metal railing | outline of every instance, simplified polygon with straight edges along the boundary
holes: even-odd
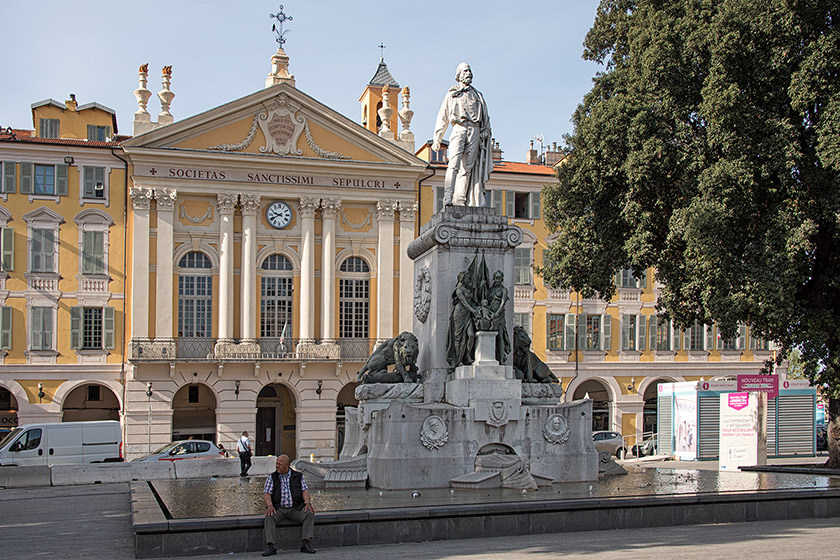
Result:
[[[179,337],[175,338],[131,338],[129,353],[131,362],[167,362],[179,360],[200,361],[329,361],[336,362],[343,361],[364,362],[382,340],[378,339],[358,338],[323,339],[277,338],[262,338],[250,340],[195,337]]]

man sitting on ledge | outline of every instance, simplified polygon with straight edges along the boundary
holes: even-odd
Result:
[[[276,464],[276,470],[268,476],[264,488],[264,499],[266,507],[264,526],[264,533],[267,549],[262,555],[269,556],[276,554],[276,523],[282,519],[289,519],[297,523],[302,523],[302,540],[300,551],[309,554],[317,552],[309,544],[314,535],[314,511],[307,485],[301,472],[290,469],[290,458],[285,454],[277,457]]]

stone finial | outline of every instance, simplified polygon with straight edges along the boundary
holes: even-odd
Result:
[[[414,111],[409,108],[410,98],[410,88],[407,86],[402,89],[402,108],[398,113],[403,129],[399,135],[401,141],[414,143],[415,138],[414,134],[410,131],[410,124],[414,114]]]
[[[147,89],[148,71],[148,63],[139,66],[138,76],[139,86],[134,92],[138,105],[138,110],[134,115],[148,115],[147,106],[148,101],[152,94],[151,91]]]
[[[382,106],[378,111],[378,115],[382,123],[379,132],[379,136],[383,138],[393,140],[394,138],[394,134],[390,128],[390,119],[394,110],[390,106],[390,89],[387,84],[382,87]]]
[[[271,59],[271,71],[268,76],[265,83],[265,88],[282,83],[287,83],[294,87],[295,83],[294,76],[289,73],[289,59],[281,45]]]
[[[175,95],[170,89],[172,70],[172,66],[164,66],[162,70],[162,90],[158,92],[158,96],[161,102],[161,111],[158,117],[158,123],[161,125],[168,124],[174,121],[174,118],[169,111],[172,101]]]

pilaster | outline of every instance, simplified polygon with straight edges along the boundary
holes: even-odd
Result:
[[[234,300],[233,285],[234,262],[233,243],[234,232],[233,227],[234,210],[238,197],[237,193],[217,193],[217,203],[220,219],[220,232],[219,247],[220,259],[219,282],[219,326],[218,335],[220,339],[233,339],[233,304]]]
[[[143,338],[148,337],[149,303],[149,218],[151,202],[153,195],[152,189],[143,187],[132,187],[129,192],[134,216],[133,225],[133,242],[132,287],[131,326],[133,338]]]
[[[377,203],[378,242],[377,249],[377,339],[390,338],[394,336],[393,289],[394,267],[394,214],[399,202],[392,200],[382,200]]]
[[[322,266],[321,270],[322,292],[322,318],[321,331],[323,339],[335,339],[335,311],[336,307],[335,296],[335,241],[336,217],[341,205],[341,199],[335,198],[321,200],[322,228]]]
[[[246,340],[252,340],[256,338],[257,291],[256,278],[256,263],[257,245],[256,240],[257,216],[260,205],[260,195],[240,194],[240,202],[242,217],[242,230],[241,297],[241,337]]]
[[[414,280],[414,263],[408,255],[408,247],[414,239],[415,221],[418,208],[418,204],[414,202],[399,202],[400,217],[399,244],[399,292],[400,296],[399,307],[399,332],[411,331],[413,326],[413,302]]]
[[[300,338],[307,340],[314,340],[314,316],[315,312],[314,289],[315,270],[314,255],[314,217],[319,204],[318,198],[301,197],[300,202],[301,230],[301,268],[300,327],[301,331]]]
[[[154,193],[157,207],[157,239],[156,262],[156,299],[157,303],[155,313],[155,338],[171,338],[173,334],[173,254],[174,210],[177,197],[177,190],[169,188],[156,188]]]

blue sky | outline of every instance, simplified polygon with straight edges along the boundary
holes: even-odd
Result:
[[[376,71],[383,42],[385,62],[400,85],[411,87],[412,128],[418,144],[432,137],[435,115],[460,61],[470,62],[474,72],[474,85],[486,95],[494,134],[509,160],[522,161],[531,138],[543,136],[545,143],[560,142],[563,134],[571,131],[570,115],[591,86],[591,77],[601,68],[581,58],[583,38],[594,21],[597,0],[547,0],[456,2],[429,0],[425,2],[310,0],[283,0],[284,11],[292,17],[285,47],[299,89],[355,121],[360,121],[359,96]],[[172,91],[176,94],[171,110],[177,121],[262,89],[276,46],[269,15],[278,11],[279,2],[262,0],[221,1],[151,0],[143,2],[83,0],[71,1],[2,1],[0,17],[4,23],[4,45],[16,45],[0,49],[0,65],[6,78],[0,96],[0,125],[32,129],[30,104],[49,97],[63,102],[73,92],[80,104],[96,101],[116,110],[120,134],[131,134],[138,66],[150,63],[149,90],[160,91],[160,68],[173,65]],[[148,105],[154,119],[160,107],[155,95]]]

